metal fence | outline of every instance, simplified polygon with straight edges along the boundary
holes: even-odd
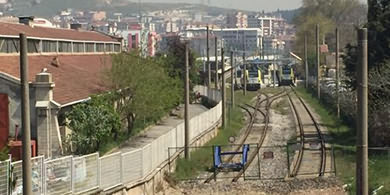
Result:
[[[0,195],[7,195],[9,192],[9,182],[8,184],[9,178],[9,170],[10,162],[8,159],[7,161],[1,162],[0,163]]]
[[[121,185],[139,181],[143,179],[149,175],[161,165],[169,160],[168,148],[173,147],[184,147],[184,123],[180,123],[162,135],[152,141],[141,148],[135,148],[127,152],[111,154],[100,158],[98,153],[75,157],[69,156],[56,159],[46,160],[42,157],[37,157],[32,159],[32,179],[34,194],[52,194],[56,195],[80,193],[83,194],[93,193],[97,190],[109,190]],[[0,195],[18,195],[23,193],[22,184],[22,161],[13,162],[5,161],[0,163]],[[212,127],[219,121],[221,114],[221,102],[211,109],[191,118],[190,123],[190,139],[193,140]],[[216,101],[218,101],[219,92],[217,91],[202,88],[201,95],[210,95]],[[178,149],[173,152],[179,152]]]

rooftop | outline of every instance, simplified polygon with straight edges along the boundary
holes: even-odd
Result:
[[[27,37],[32,38],[37,38],[60,39],[69,40],[92,41],[116,42],[119,41],[107,35],[102,34],[98,32],[90,31],[78,30],[58,28],[51,28],[35,26],[33,27],[24,24],[14,23],[0,22],[0,36],[19,36],[19,33],[25,33]]]
[[[39,73],[43,68],[47,68],[47,72],[51,73],[53,77],[53,81],[55,84],[53,91],[54,101],[62,105],[69,105],[75,102],[89,98],[91,95],[100,93],[108,89],[104,83],[103,77],[104,71],[111,66],[111,57],[108,55],[61,55],[57,56],[28,56],[29,68],[29,81],[33,81],[35,79],[35,75]],[[19,73],[19,56],[0,56],[0,74],[4,73],[13,77],[20,78]]]

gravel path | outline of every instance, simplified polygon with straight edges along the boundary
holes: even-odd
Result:
[[[249,181],[232,183],[228,181],[208,184],[200,184],[196,182],[185,182],[181,183],[173,188],[166,189],[162,190],[157,194],[162,195],[177,195],[181,194],[190,195],[194,194],[233,195],[256,195],[254,194],[263,195],[276,195],[282,194],[293,195],[304,194],[327,195],[344,195],[344,191],[338,186],[342,186],[337,179],[333,178],[321,179],[320,177],[315,179],[298,180],[280,181]]]

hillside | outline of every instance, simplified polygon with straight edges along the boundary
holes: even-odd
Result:
[[[105,11],[109,14],[116,12],[120,12],[127,15],[138,13],[138,3],[127,0],[13,0],[13,10],[6,11],[5,13],[16,16],[25,15],[32,15],[42,17],[51,17],[55,15],[60,11],[65,9],[70,8],[77,10],[101,10]],[[180,3],[141,3],[141,11],[168,10],[180,8],[184,8],[190,10],[205,10],[206,8],[200,5],[195,5]],[[207,8],[211,14],[214,15],[222,14],[231,11],[231,9],[227,9],[214,7]]]

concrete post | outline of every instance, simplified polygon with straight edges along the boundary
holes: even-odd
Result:
[[[358,57],[357,77],[358,91],[357,97],[358,101],[358,116],[357,125],[358,129],[357,136],[357,156],[356,177],[357,175],[356,184],[357,188],[356,193],[359,195],[368,195],[368,75],[367,71],[368,63],[368,52],[367,29],[363,28],[358,30],[358,46],[359,50]]]
[[[211,72],[210,59],[210,55],[209,51],[210,53],[209,42],[209,26],[207,26],[207,39],[206,44],[207,44],[206,48],[207,47],[206,51],[207,55],[207,66],[208,82],[208,86],[210,89],[211,85]]]
[[[27,44],[27,39],[25,34],[21,33],[20,35],[20,70],[21,84],[22,106],[22,158],[23,180],[23,195],[32,195],[32,182],[31,177],[32,179],[31,158],[31,136],[30,131],[30,107],[28,73],[28,67]]]
[[[275,49],[273,49],[273,86],[275,89],[276,85],[276,63],[275,65],[276,62],[276,58],[275,60],[276,54]]]
[[[245,57],[246,59],[245,54],[245,50],[243,53],[243,60],[244,70],[242,74],[243,76],[243,83],[244,81],[243,92],[244,96],[246,96],[247,84],[247,76],[248,76],[246,72],[248,71],[246,71],[247,69],[246,62]]]
[[[234,108],[235,103],[234,90],[234,79],[235,81],[234,67],[235,63],[234,65],[234,53],[235,52],[231,51],[231,57],[230,55],[231,63],[231,108]]]
[[[221,48],[221,54],[222,72],[222,86],[221,90],[222,94],[222,124],[223,128],[226,128],[226,96],[225,75],[225,71],[224,54],[224,48]]]
[[[319,26],[317,23],[316,28],[316,58],[317,64],[316,62],[317,68],[317,83],[316,81],[317,87],[317,97],[320,101],[320,75],[321,77],[320,72],[320,48],[319,43],[320,35],[319,30]]]
[[[305,88],[308,88],[309,82],[309,75],[307,54],[307,33],[305,33],[304,42],[304,61],[305,65],[304,63],[305,69]]]
[[[218,86],[218,39],[219,38],[215,37],[215,89],[216,89],[220,88]]]
[[[189,126],[189,53],[188,42],[186,42],[185,45],[185,68],[185,117],[184,115],[185,119],[185,145],[184,143],[185,149],[185,158],[188,159],[190,158],[189,149]]]
[[[340,78],[339,61],[339,31],[337,27],[336,29],[336,51],[335,55],[336,71],[336,88],[337,110],[337,117],[340,118],[340,109],[339,92],[340,92],[339,88]]]

